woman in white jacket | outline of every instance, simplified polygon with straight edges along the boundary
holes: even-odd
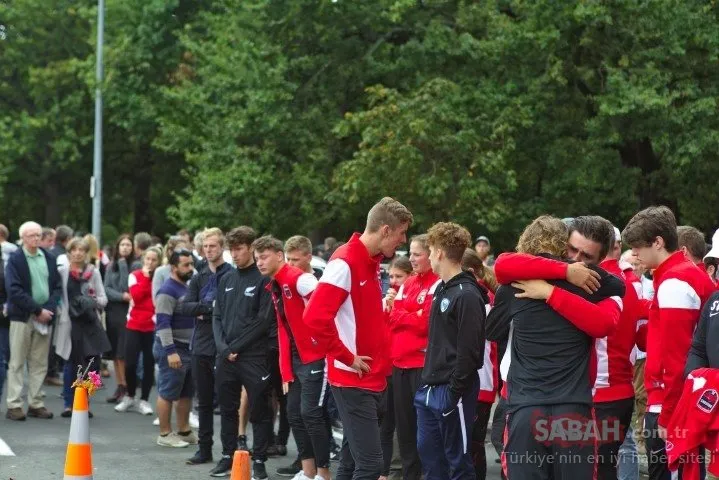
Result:
[[[107,303],[107,298],[99,270],[87,261],[89,246],[85,239],[77,238],[70,241],[67,250],[69,265],[64,265],[58,268],[62,282],[62,300],[59,310],[59,320],[55,340],[56,353],[66,361],[64,371],[64,397],[65,409],[60,416],[71,417],[73,394],[71,386],[75,379],[79,367],[85,368],[92,361],[91,371],[99,371],[101,367],[101,355],[111,349],[109,341],[100,321],[100,313]]]

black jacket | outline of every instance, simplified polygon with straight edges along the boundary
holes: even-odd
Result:
[[[44,254],[47,263],[49,290],[49,300],[43,305],[37,304],[32,297],[30,270],[23,248],[19,248],[10,255],[5,272],[5,282],[7,291],[8,315],[11,321],[18,321],[27,322],[31,314],[39,314],[43,308],[55,313],[62,293],[61,279],[57,269],[55,257],[45,250],[40,248]]]
[[[592,405],[592,386],[589,364],[595,340],[550,307],[545,301],[516,298],[517,289],[509,285],[502,285],[497,291],[494,305],[487,319],[487,340],[500,342],[508,337],[511,325],[512,332],[508,348],[511,348],[511,364],[507,380],[508,404],[509,412],[525,406],[566,404],[571,403]],[[589,266],[600,274],[600,289],[592,295],[565,281],[549,281],[554,285],[595,303],[613,296],[623,298],[625,291],[625,282],[596,266]]]
[[[223,276],[218,285],[217,295],[213,309],[213,330],[218,356],[224,359],[231,353],[237,353],[240,358],[266,358],[268,350],[268,334],[274,315],[270,292],[265,288],[270,279],[262,276],[255,264],[243,269],[234,269]]]
[[[425,362],[422,374],[422,383],[429,385],[449,384],[450,391],[454,397],[454,403],[472,388],[478,377],[477,371],[483,366],[485,335],[486,305],[488,301],[486,294],[480,287],[472,274],[463,271],[445,283],[440,283],[434,294],[429,321],[429,336]]]
[[[685,369],[685,377],[695,369],[706,367],[713,368],[719,368],[719,316],[719,292],[715,292],[707,301],[703,307],[697,328],[694,334]]]
[[[222,278],[229,272],[233,270],[232,266],[227,263],[221,264],[213,273],[206,261],[190,281],[187,294],[181,302],[177,304],[174,314],[181,316],[190,316],[195,318],[195,326],[190,347],[193,355],[216,356],[216,349],[213,328],[212,306]],[[210,284],[213,279],[216,275],[216,284],[214,290]]]

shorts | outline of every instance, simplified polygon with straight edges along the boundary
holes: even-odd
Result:
[[[167,354],[161,344],[160,340],[156,336],[153,348],[153,353],[159,368],[159,373],[157,381],[158,395],[165,400],[170,401],[174,401],[184,398],[192,398],[194,394],[194,385],[191,370],[191,355],[189,350],[189,346],[180,345],[176,344],[176,352],[180,357],[182,365],[179,369],[174,369],[170,367],[168,363]]]

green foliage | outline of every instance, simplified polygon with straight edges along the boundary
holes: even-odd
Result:
[[[663,202],[676,210],[681,222],[693,224],[707,232],[719,225],[719,211],[706,207],[716,202],[719,79],[717,9],[712,3],[672,0],[588,2],[539,0],[450,1],[380,0],[365,2],[318,0],[224,0],[212,2],[181,0],[107,0],[105,116],[106,222],[119,230],[139,228],[165,233],[180,225],[194,229],[214,224],[226,228],[245,223],[280,236],[300,233],[343,237],[361,226],[368,207],[384,194],[397,197],[414,211],[419,231],[444,218],[459,221],[476,233],[491,234],[495,246],[510,249],[523,226],[541,212],[564,216],[596,212],[621,225],[640,207]],[[59,210],[79,221],[88,219],[90,199],[85,199],[91,159],[94,70],[94,2],[19,0],[0,8],[8,38],[0,41],[0,174],[6,215],[15,221],[43,214],[43,199],[56,195]],[[49,180],[63,186],[34,197],[26,192]]]

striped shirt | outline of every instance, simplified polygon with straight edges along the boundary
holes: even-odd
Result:
[[[166,353],[169,354],[175,353],[177,346],[181,346],[187,349],[190,343],[194,327],[194,318],[190,316],[182,316],[174,314],[175,307],[182,301],[188,290],[186,285],[170,277],[163,284],[158,291],[155,298],[156,322],[156,332]]]

